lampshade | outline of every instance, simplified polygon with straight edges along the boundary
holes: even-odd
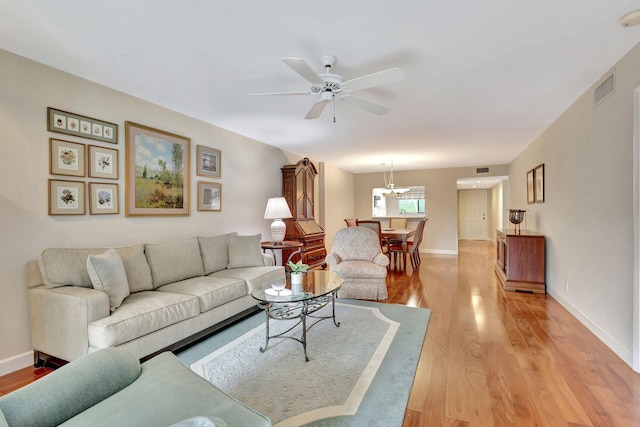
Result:
[[[292,215],[285,197],[275,197],[273,198],[269,198],[265,211],[264,218],[274,220],[271,225],[271,230],[272,240],[277,243],[283,242],[286,232],[286,226],[282,220],[284,218],[291,218]]]

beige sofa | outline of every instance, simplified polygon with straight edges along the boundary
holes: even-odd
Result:
[[[269,287],[272,281],[284,275],[284,267],[274,266],[273,256],[262,253],[260,246],[261,235],[245,236],[230,233],[223,235],[152,244],[143,244],[114,248],[91,248],[79,249],[57,248],[46,249],[27,265],[27,285],[33,347],[39,364],[40,352],[69,362],[103,347],[125,347],[141,359],[167,349],[175,349],[210,333],[222,326],[256,311],[256,302],[250,295],[253,289]]]

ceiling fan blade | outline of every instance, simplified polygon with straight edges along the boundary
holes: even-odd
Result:
[[[312,93],[308,91],[295,91],[293,92],[283,92],[261,93],[255,93],[247,94],[250,96],[281,96],[302,95],[309,95]]]
[[[282,61],[308,81],[314,84],[319,84],[323,86],[324,82],[317,73],[312,70],[309,66],[303,59],[290,57],[285,57],[287,58],[282,58]]]
[[[351,95],[346,95],[339,98],[345,102],[363,109],[376,114],[381,115],[386,113],[391,110],[388,107],[366,100],[362,98]]]
[[[318,119],[321,114],[326,106],[328,102],[328,101],[320,99],[315,102],[305,117],[305,119]]]
[[[353,91],[390,84],[399,82],[405,80],[404,72],[398,68],[392,68],[390,69],[367,75],[343,82],[342,87],[351,91]]]

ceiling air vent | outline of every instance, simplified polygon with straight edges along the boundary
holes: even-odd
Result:
[[[476,173],[487,173],[489,172],[489,168],[487,167],[482,167],[480,168],[476,168]]]
[[[594,106],[596,106],[601,102],[609,95],[614,92],[615,88],[615,73],[610,74],[599,86],[597,86],[594,92]]]

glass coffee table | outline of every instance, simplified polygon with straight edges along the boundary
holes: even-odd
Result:
[[[266,341],[264,347],[259,348],[262,353],[268,349],[269,340],[273,338],[285,338],[292,339],[301,343],[304,351],[305,361],[309,360],[307,353],[307,331],[321,320],[332,319],[336,327],[340,326],[335,317],[335,301],[337,292],[345,281],[334,272],[322,270],[311,270],[304,274],[301,285],[291,285],[290,274],[286,274],[286,286],[284,290],[278,292],[270,288],[263,290],[252,290],[252,297],[257,300],[257,306],[266,312]],[[299,321],[283,332],[270,336],[270,320],[295,320]],[[323,308],[331,303],[331,315],[323,316],[313,315],[319,310]],[[294,335],[292,331],[301,324],[301,335]]]

